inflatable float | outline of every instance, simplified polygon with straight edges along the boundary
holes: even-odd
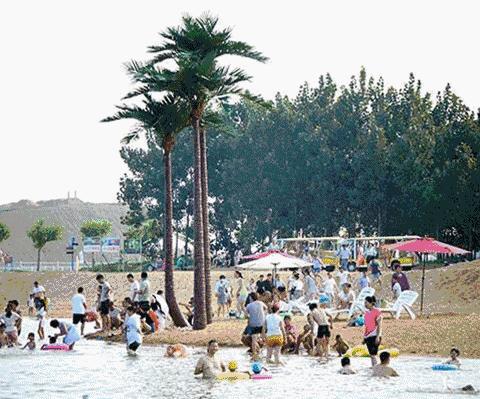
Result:
[[[435,364],[432,366],[432,370],[437,371],[454,371],[458,370],[458,367],[454,365],[448,364]]]
[[[41,347],[41,350],[50,351],[69,351],[71,350],[69,346],[69,345],[64,344],[60,343],[61,344],[46,344]]]
[[[247,373],[236,372],[232,372],[228,371],[229,372],[223,372],[217,375],[216,378],[217,380],[232,381],[246,380],[250,379],[250,375]]]
[[[368,348],[364,345],[358,345],[354,347],[350,349],[349,349],[345,355],[347,357],[369,357]],[[398,349],[396,348],[387,348],[386,350],[385,346],[381,345],[379,347],[379,354],[382,352],[389,352],[392,358],[393,357],[398,357],[400,353]]]
[[[272,379],[272,375],[268,374],[253,374],[251,377],[252,380],[263,380]]]

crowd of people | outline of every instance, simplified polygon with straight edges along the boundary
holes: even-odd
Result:
[[[356,292],[376,282],[375,276],[380,271],[370,265],[369,273],[361,273],[355,282],[347,270],[341,269],[337,274],[316,272],[312,269],[294,270],[284,283],[280,277],[269,273],[247,281],[241,271],[236,271],[231,283],[224,274],[220,276],[214,288],[218,306],[217,318],[230,317],[248,320],[242,335],[242,343],[247,346],[253,362],[261,361],[264,347],[266,362],[280,366],[284,364],[285,354],[297,355],[303,353],[316,358],[322,363],[329,362],[334,354],[341,358],[341,368],[339,372],[346,375],[356,373],[347,354],[350,346],[338,333],[332,342],[333,318],[330,310],[348,308],[356,300]],[[48,338],[46,344],[45,325],[49,302],[45,288],[35,281],[28,299],[28,314],[38,320],[37,336],[42,343],[41,349],[57,343],[59,337],[70,350],[85,333],[85,323],[94,322],[97,330],[112,335],[116,332],[121,332],[129,354],[134,354],[142,344],[143,336],[165,329],[169,320],[169,309],[161,290],[153,293],[147,272],[142,272],[138,282],[132,273],[126,276],[129,294],[118,305],[114,300],[114,289],[101,273],[96,276],[96,302],[88,306],[84,287],[78,287],[71,300],[72,321],[52,319],[49,324],[56,332]],[[379,351],[383,333],[382,316],[375,296],[367,296],[364,303],[365,309],[361,324],[352,324],[350,319],[346,326],[364,326],[363,340],[371,360],[372,375],[386,377],[399,376],[390,365],[390,354],[386,351]],[[34,332],[29,332],[25,343],[21,346],[18,340],[22,329],[22,316],[17,300],[10,300],[0,318],[0,346],[15,347],[31,350],[36,349],[36,336]],[[219,346],[217,341],[213,340],[208,344],[207,353],[198,362],[194,372],[208,379],[228,370],[217,355]],[[298,331],[285,305],[302,300],[308,307],[303,328]],[[392,299],[398,297],[401,291],[411,289],[407,276],[397,263],[391,281]],[[167,346],[166,357],[184,357],[188,355],[185,347],[181,344]],[[185,309],[185,317],[191,323],[195,314],[192,298],[188,304],[182,304]],[[452,348],[451,357],[446,363],[460,366],[458,349]],[[227,367],[231,372],[235,367]]]

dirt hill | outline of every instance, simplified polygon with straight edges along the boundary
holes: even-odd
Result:
[[[112,224],[112,236],[120,237],[123,230],[120,220],[122,216],[126,214],[127,208],[119,204],[100,203],[100,204],[84,202],[76,198],[71,199],[62,199],[34,202],[23,200],[15,203],[0,205],[0,222],[5,223],[10,229],[11,233],[10,238],[0,244],[1,249],[13,257],[15,261],[23,261],[28,262],[36,260],[36,252],[33,247],[30,239],[26,236],[26,232],[36,220],[43,218],[48,223],[61,224],[64,228],[63,240],[47,244],[42,255],[42,261],[58,261],[63,262],[68,260],[65,250],[68,240],[73,236],[80,241],[80,233],[79,229],[82,222],[88,219],[96,219],[100,218],[109,220]]]

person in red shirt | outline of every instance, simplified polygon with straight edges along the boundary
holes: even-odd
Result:
[[[366,345],[371,359],[372,367],[377,364],[377,358],[376,358],[381,341],[382,333],[382,318],[380,310],[376,306],[376,298],[373,296],[367,296],[365,299],[365,303],[366,311],[364,317],[364,324],[365,328],[364,333],[364,342]]]

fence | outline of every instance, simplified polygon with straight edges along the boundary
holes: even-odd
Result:
[[[23,262],[21,261],[8,264],[0,268],[0,270],[7,272],[10,271],[16,271],[33,272],[37,270],[37,262]],[[67,262],[40,262],[40,271],[72,271],[71,263]]]

